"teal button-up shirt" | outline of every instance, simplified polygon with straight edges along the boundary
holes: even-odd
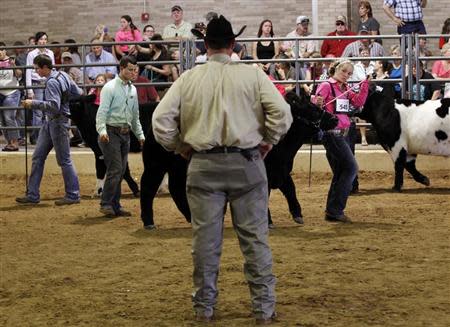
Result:
[[[145,138],[139,119],[139,109],[137,92],[135,86],[130,83],[132,82],[124,82],[118,75],[117,77],[105,84],[100,95],[100,106],[99,106],[96,118],[96,128],[99,135],[103,135],[107,134],[106,125],[114,126],[116,127],[129,126],[135,135],[140,140],[144,140]]]

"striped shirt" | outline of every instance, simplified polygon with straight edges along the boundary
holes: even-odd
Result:
[[[403,21],[408,22],[419,21],[423,19],[422,6],[421,8],[422,0],[384,0],[384,4],[390,7],[394,7],[395,15]]]
[[[359,57],[359,54],[360,48],[362,45],[362,41],[358,40],[347,45],[343,52],[342,57]],[[373,42],[368,46],[370,51],[370,56],[373,57],[379,57],[384,56],[384,49],[379,43],[375,42]]]

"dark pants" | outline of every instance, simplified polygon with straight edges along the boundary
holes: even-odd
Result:
[[[107,131],[109,138],[109,143],[104,143],[99,141],[99,145],[103,153],[105,164],[107,169],[105,182],[102,193],[101,204],[102,207],[111,207],[116,212],[120,210],[121,182],[127,166],[130,138],[130,134],[122,134],[116,130],[107,127]]]
[[[426,34],[426,30],[422,20],[418,20],[418,21],[407,22],[406,21],[404,26],[397,27],[397,30],[398,34],[415,34],[413,33],[422,34]]]
[[[355,155],[355,146],[357,138],[357,132],[356,123],[353,121],[352,121],[350,126],[348,135],[347,136],[349,145],[353,155]],[[358,173],[352,183],[352,191],[355,190],[355,191],[359,189]]]
[[[326,155],[332,171],[334,173],[328,194],[326,208],[327,214],[336,217],[344,214],[344,210],[346,206],[347,200],[352,188],[352,184],[358,171],[358,167],[350,146],[348,141],[348,137],[332,135],[326,132],[323,140],[326,151]]]

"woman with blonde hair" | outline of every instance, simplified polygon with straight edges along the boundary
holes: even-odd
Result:
[[[368,79],[365,80],[360,83],[359,93],[355,93],[347,83],[353,73],[353,65],[351,61],[347,60],[342,60],[337,62],[330,68],[329,72],[331,77],[325,82],[321,83],[317,90],[313,101],[327,111],[336,115],[339,120],[337,127],[324,133],[323,143],[326,150],[326,155],[333,174],[332,180],[328,194],[325,215],[325,220],[332,222],[340,222],[347,223],[351,222],[350,218],[346,216],[344,212],[348,198],[352,189],[352,185],[358,171],[358,165],[352,152],[348,134],[351,123],[349,115],[351,104],[355,107],[359,107],[363,106],[368,94]]]

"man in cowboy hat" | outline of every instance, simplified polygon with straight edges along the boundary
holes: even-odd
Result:
[[[194,285],[193,302],[197,321],[208,321],[212,319],[218,295],[217,283],[223,236],[223,221],[228,201],[231,208],[232,222],[240,243],[241,250],[245,258],[244,271],[250,289],[253,311],[257,323],[271,323],[275,313],[275,278],[272,272],[272,257],[268,242],[267,208],[268,204],[267,178],[263,158],[288,130],[292,121],[290,108],[263,71],[249,65],[232,62],[230,58],[236,37],[242,33],[245,26],[237,34],[233,34],[232,25],[222,16],[209,21],[205,37],[193,29],[193,34],[204,39],[209,59],[207,63],[185,72],[171,87],[153,114],[153,129],[156,140],[168,150],[177,152],[190,161],[187,182],[187,195],[192,214],[193,240],[192,249],[194,269],[193,274]]]

